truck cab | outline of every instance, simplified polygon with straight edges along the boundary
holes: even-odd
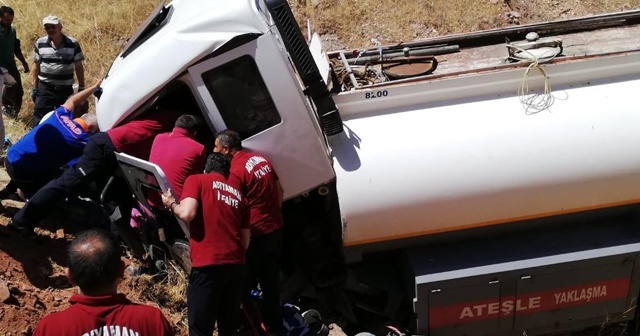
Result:
[[[157,113],[162,109],[199,111],[210,128],[208,134],[199,134],[199,139],[211,153],[215,133],[228,128],[241,133],[243,148],[261,153],[272,162],[284,191],[284,216],[287,223],[286,236],[288,242],[285,253],[316,260],[306,266],[305,274],[326,286],[343,282],[346,275],[342,250],[342,223],[337,202],[333,161],[322,119],[318,115],[316,105],[308,96],[307,87],[292,64],[281,37],[277,34],[270,12],[263,1],[178,1],[169,3],[162,1],[141,27],[129,40],[108,71],[97,104],[98,121],[102,131],[117,126],[144,114]],[[160,220],[150,228],[153,232],[141,234],[146,253],[162,259],[164,248],[187,270],[190,266],[188,256],[188,228],[164,209],[146,202],[150,191],[166,191],[170,186],[160,168],[140,158],[118,153],[121,169],[136,198]],[[291,274],[300,261],[290,257],[285,267]],[[320,79],[314,85],[326,90],[324,82]],[[160,248],[148,248],[156,243]]]
[[[147,113],[154,101],[171,99],[174,106],[180,109],[181,99],[186,106],[194,100],[213,133],[229,128],[240,132],[245,147],[266,154],[280,174],[286,200],[330,181],[334,178],[328,146],[308,100],[304,95],[302,85],[293,71],[276,35],[269,33],[266,13],[249,2],[226,7],[220,2],[207,2],[199,6],[185,6],[178,0],[173,6],[162,4],[130,41],[112,66],[104,82],[102,95],[98,104],[98,116],[101,129],[108,129],[140,114]],[[262,16],[261,20],[246,16],[247,12]],[[150,54],[155,54],[153,61],[146,57]]]

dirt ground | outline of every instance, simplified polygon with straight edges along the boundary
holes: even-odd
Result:
[[[65,309],[69,306],[67,299],[78,290],[71,286],[65,275],[66,259],[66,247],[73,238],[73,229],[69,228],[70,221],[58,217],[54,220],[48,220],[43,224],[44,228],[37,228],[38,239],[34,241],[12,234],[0,234],[0,302],[0,336],[9,335],[31,335],[38,321],[47,314]],[[184,274],[171,268],[169,273],[154,279],[148,276],[128,277],[119,285],[119,291],[125,294],[134,301],[161,307],[165,315],[173,325],[178,335],[186,335],[185,300],[175,296],[183,296],[185,288],[177,288],[168,284],[185,283]],[[6,225],[12,216],[25,203],[13,200],[3,200],[0,215],[0,225]],[[4,186],[8,180],[5,170],[0,168],[0,185]],[[131,264],[130,258],[124,256],[126,263]]]
[[[72,238],[72,232],[59,232],[55,226],[50,230],[38,230],[40,238],[37,242],[29,241],[10,235],[0,235],[0,302],[0,335],[30,335],[38,320],[47,314],[68,308],[67,300],[75,291],[64,277],[65,257],[65,247]],[[136,301],[161,307],[180,335],[186,334],[185,321],[185,301],[176,298],[183,294],[183,288],[175,290],[167,290],[171,283],[184,282],[184,274],[174,272],[159,279],[152,279],[148,277],[128,278],[120,285],[120,290]],[[508,1],[486,0],[501,6],[501,26],[547,20],[551,17],[559,18],[567,18],[603,12],[601,1],[578,1],[570,0],[566,2],[537,0],[524,2]],[[326,31],[324,35],[325,44],[331,49],[365,46],[370,37],[368,32],[360,32],[362,45],[351,45],[338,38],[334,32]],[[0,215],[0,225],[6,225],[11,216],[23,205],[20,201],[4,200]],[[426,27],[415,27],[416,31],[408,33],[415,38],[422,38],[439,34]],[[547,17],[542,17],[532,13],[531,8],[548,7]],[[4,170],[0,168],[0,186],[5,185],[8,179]],[[624,4],[619,10],[635,8],[629,4]],[[481,23],[480,28],[490,28]]]

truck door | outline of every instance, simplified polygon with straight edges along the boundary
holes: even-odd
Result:
[[[189,75],[216,130],[231,129],[238,131],[242,137],[244,147],[261,153],[271,160],[277,172],[284,190],[285,199],[305,192],[333,179],[334,175],[327,145],[311,106],[302,92],[300,84],[288,59],[271,34],[266,34],[222,54],[208,59],[189,68]]]
[[[155,164],[123,153],[116,153],[116,158],[129,185],[137,201],[138,201],[151,212],[160,212],[164,211],[164,207],[159,196],[171,188],[162,169]],[[190,235],[187,225],[177,217],[171,216],[177,223],[185,237],[188,239]]]
[[[136,199],[149,212],[153,213],[156,224],[152,229],[157,229],[157,233],[152,234],[155,238],[146,237],[150,240],[145,242],[146,248],[152,259],[158,258],[149,245],[163,243],[167,246],[174,260],[189,274],[191,267],[188,242],[190,235],[188,225],[166,210],[162,204],[160,194],[172,189],[162,169],[155,164],[123,153],[116,153],[116,158],[129,185]],[[150,227],[146,227],[142,232],[141,236],[146,236]]]

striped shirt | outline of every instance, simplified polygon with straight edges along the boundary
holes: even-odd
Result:
[[[40,62],[39,81],[53,85],[73,85],[74,77],[75,62],[85,60],[78,41],[74,38],[63,35],[63,40],[62,44],[58,49],[54,48],[48,36],[41,37],[36,42],[33,56],[34,62]]]

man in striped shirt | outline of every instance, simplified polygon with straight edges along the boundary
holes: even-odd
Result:
[[[38,124],[45,114],[55,109],[66,101],[69,96],[73,93],[74,71],[78,80],[78,91],[84,90],[84,71],[83,64],[84,56],[77,40],[62,34],[62,23],[58,17],[50,15],[42,20],[47,35],[38,39],[35,44],[34,57],[34,65],[32,73],[33,84],[32,97],[35,95],[34,126]]]

